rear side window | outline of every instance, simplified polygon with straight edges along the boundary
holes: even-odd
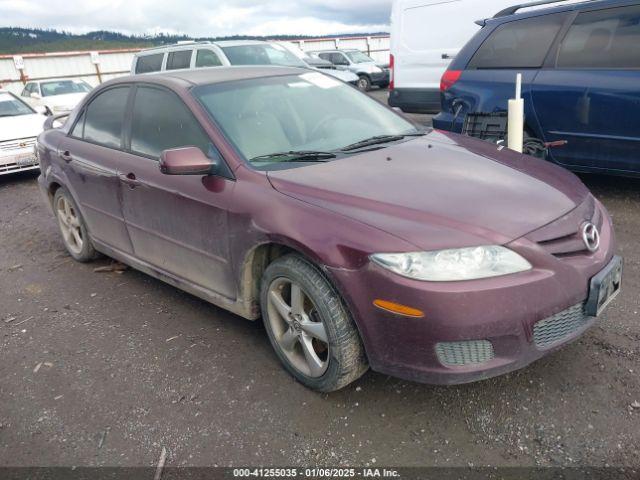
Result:
[[[155,88],[139,87],[136,93],[132,117],[131,148],[133,152],[158,159],[163,150],[188,146],[195,146],[200,148],[205,154],[209,153],[210,141],[198,122],[180,98],[173,93]]]
[[[83,138],[88,141],[112,148],[120,148],[124,119],[130,87],[118,87],[106,91],[98,95],[88,106],[84,115],[84,127]]]
[[[196,64],[195,64],[196,68],[210,67],[221,66],[222,63],[216,53],[211,50],[207,49],[197,49]]]
[[[484,42],[470,61],[468,68],[475,69],[537,68],[541,67],[547,54],[559,31],[565,18],[563,14],[547,15],[509,22],[497,27]]]
[[[640,68],[640,6],[630,6],[583,13],[579,14],[563,41],[558,55],[557,68],[600,68],[623,69]]]
[[[192,54],[192,50],[182,50],[184,51],[169,52],[167,59],[166,70],[186,69],[190,67],[191,56]]]
[[[147,55],[138,57],[136,64],[136,68],[135,72],[138,74],[156,72],[161,70],[164,53],[158,53],[160,54]]]

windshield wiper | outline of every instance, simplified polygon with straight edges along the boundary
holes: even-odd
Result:
[[[392,142],[404,139],[405,137],[416,136],[423,136],[427,133],[423,132],[417,132],[413,133],[394,135],[380,135],[368,138],[354,143],[340,149],[341,151],[345,152],[354,150],[365,147],[383,144]]]
[[[337,157],[336,153],[320,151],[289,151],[287,152],[281,152],[258,156],[251,158],[250,161],[267,161],[273,159],[284,158],[280,161],[295,162],[319,162],[329,160]]]

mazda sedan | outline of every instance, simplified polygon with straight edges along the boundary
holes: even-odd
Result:
[[[84,263],[103,253],[250,320],[262,318],[275,353],[287,370],[305,386],[330,392],[351,383],[369,369],[416,381],[450,384],[479,380],[520,368],[579,337],[620,291],[622,260],[614,255],[615,245],[610,216],[576,176],[554,165],[468,137],[418,128],[390,109],[340,81],[317,72],[281,67],[223,67],[215,69],[129,77],[110,81],[91,92],[61,128],[49,128],[39,138],[40,186],[56,217],[67,250],[73,258]]]

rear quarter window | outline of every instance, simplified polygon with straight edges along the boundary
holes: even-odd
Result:
[[[582,13],[578,15],[562,42],[558,55],[557,68],[635,69],[640,68],[640,6],[630,6]]]
[[[146,73],[156,72],[161,70],[164,54],[160,52],[159,54],[147,55],[141,56],[137,58],[135,73],[139,74]]]
[[[509,22],[498,26],[483,43],[471,59],[468,68],[475,69],[537,68],[541,67],[566,17],[564,13],[563,14],[547,15]]]

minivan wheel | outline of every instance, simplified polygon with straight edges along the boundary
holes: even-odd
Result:
[[[265,271],[261,286],[261,306],[263,321],[273,348],[286,369],[299,381],[307,387],[324,392],[335,391],[351,383],[367,371],[368,367],[360,336],[342,299],[332,286],[319,270],[299,255],[291,254],[275,260]]]
[[[76,204],[69,193],[62,187],[56,191],[53,201],[53,207],[63,239],[64,244],[69,254],[76,260],[80,262],[87,262],[96,258],[97,254],[93,246],[90,238],[88,234],[85,222]]]
[[[357,84],[357,88],[363,91],[370,91],[372,86],[371,81],[366,75],[360,75]]]

